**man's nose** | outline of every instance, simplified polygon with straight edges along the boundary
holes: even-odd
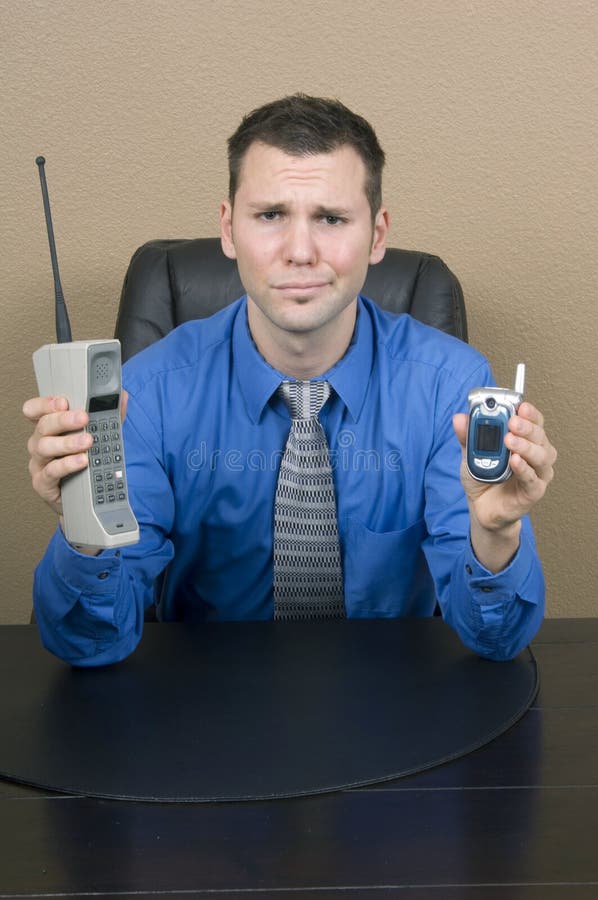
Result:
[[[314,264],[317,259],[317,248],[310,222],[303,220],[294,220],[289,223],[285,237],[285,256],[287,262],[297,265],[303,265]]]

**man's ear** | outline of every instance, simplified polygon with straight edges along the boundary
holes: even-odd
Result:
[[[376,216],[374,224],[372,244],[369,260],[369,264],[375,264],[381,261],[385,254],[386,248],[386,240],[390,224],[389,213],[385,207],[381,207]]]
[[[229,200],[221,202],[220,209],[221,243],[224,254],[231,259],[236,259],[236,253],[233,240],[232,231],[232,206]]]

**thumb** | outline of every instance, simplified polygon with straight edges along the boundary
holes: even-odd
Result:
[[[462,447],[465,447],[468,427],[468,416],[464,413],[458,413],[453,416],[453,426],[457,437]]]
[[[127,407],[128,403],[128,394],[126,390],[122,389],[121,404],[121,421],[124,421],[126,414]]]

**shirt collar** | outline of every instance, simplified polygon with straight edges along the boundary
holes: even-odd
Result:
[[[267,403],[285,376],[268,364],[258,351],[250,335],[247,317],[247,303],[246,298],[239,308],[233,327],[232,350],[239,383],[249,417],[254,424],[258,422]],[[373,361],[373,329],[370,314],[359,296],[356,326],[352,341],[344,356],[337,364],[319,378],[328,380],[336,393],[345,404],[354,421],[358,419],[363,405]],[[244,372],[251,372],[251,377],[243,377]]]
[[[334,367],[322,376],[328,380],[336,393],[345,404],[354,421],[358,420],[363,406],[373,363],[374,353],[373,327],[370,314],[361,297],[358,297],[358,304],[356,326],[352,341],[345,354]]]
[[[269,365],[257,350],[249,331],[247,315],[247,299],[245,295],[239,308],[234,322],[232,340],[233,361],[241,391],[249,417],[254,425],[258,422],[264,409],[270,398],[282,380],[282,375]]]

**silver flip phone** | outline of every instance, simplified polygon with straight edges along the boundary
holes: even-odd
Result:
[[[467,436],[466,455],[467,468],[472,477],[478,481],[499,483],[508,479],[512,473],[509,463],[510,453],[504,443],[504,438],[508,431],[508,421],[516,412],[523,399],[525,380],[525,364],[521,363],[517,365],[514,389],[483,387],[473,389],[468,395],[469,407],[469,419]]]

